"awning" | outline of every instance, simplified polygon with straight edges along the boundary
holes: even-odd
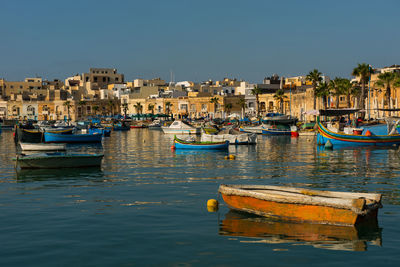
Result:
[[[354,114],[354,113],[362,111],[359,109],[328,109],[326,110],[319,110],[319,114],[322,116],[341,116],[350,114]]]

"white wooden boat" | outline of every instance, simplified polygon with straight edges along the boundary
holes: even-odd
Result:
[[[180,120],[176,120],[169,126],[163,126],[161,127],[164,133],[167,134],[200,134],[201,132],[201,128],[199,127],[195,127],[187,123]]]
[[[240,131],[243,132],[259,134],[262,134],[262,131],[266,129],[265,125],[261,124],[257,126],[244,126],[239,128]]]
[[[240,132],[231,128],[231,129],[222,130],[222,131],[217,134],[206,134],[204,131],[201,136],[201,141],[204,142],[217,142],[228,141],[232,145],[241,145],[256,144],[257,142],[257,134],[253,133],[250,133]]]
[[[23,151],[65,151],[66,149],[66,144],[62,143],[27,143],[19,142],[20,146]]]

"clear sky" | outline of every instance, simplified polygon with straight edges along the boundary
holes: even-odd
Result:
[[[274,73],[285,76],[304,75],[314,68],[332,77],[349,77],[352,70],[357,64],[365,62],[377,67],[400,64],[400,29],[399,24],[400,0],[371,1],[367,0],[263,0],[144,0],[138,1],[106,0],[0,0],[0,76],[10,81],[38,75],[48,79],[63,79],[73,74],[87,72],[90,67],[103,67],[116,68],[129,81],[138,78],[160,77],[169,81],[171,69],[176,81],[187,80],[199,81],[229,77],[258,82]]]

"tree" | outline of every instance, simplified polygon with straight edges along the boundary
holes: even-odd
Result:
[[[385,87],[386,91],[386,97],[387,107],[390,108],[391,94],[391,88],[392,86],[395,87],[400,85],[400,76],[396,73],[390,72],[386,72],[378,75],[378,79],[376,83],[375,82],[376,85],[381,87]],[[390,116],[390,111],[389,114]]]
[[[168,100],[165,104],[165,108],[167,112],[167,115],[171,114],[170,113],[170,108],[174,105],[170,102]]]
[[[68,123],[69,125],[70,117],[70,112],[71,104],[69,100],[68,100],[63,103],[64,107],[65,105],[67,109],[68,118],[67,116]]]
[[[96,116],[97,114],[97,110],[99,110],[99,106],[95,105],[94,107],[93,105],[93,109]]]
[[[226,111],[228,114],[229,115],[231,110],[233,106],[231,103],[226,103],[224,106]]]
[[[244,118],[245,109],[247,106],[245,98],[240,98],[237,103],[241,108],[242,114],[242,118]]]
[[[108,101],[108,107],[109,105],[111,115],[114,116],[114,102],[111,100]]]
[[[328,84],[325,82],[320,82],[317,86],[315,90],[315,95],[316,97],[320,97],[322,100],[324,109],[327,109],[328,96],[329,98],[330,94],[332,87],[334,87],[334,82],[332,81]]]
[[[86,105],[86,101],[82,100],[81,99],[78,103],[78,104],[81,108],[82,116],[85,112],[85,110],[84,106]]]
[[[259,96],[262,92],[262,90],[257,86],[256,86],[252,89],[251,90],[251,94],[254,95],[255,95],[256,99],[256,111],[258,119],[260,117],[259,102]]]
[[[134,107],[136,110],[137,114],[141,114],[143,109],[143,107],[140,102],[137,102],[134,106]]]
[[[215,119],[215,115],[217,111],[217,106],[219,103],[219,99],[216,97],[214,97],[210,99],[210,104],[211,102],[214,106],[214,117]]]
[[[312,82],[313,92],[313,108],[315,111],[316,107],[316,89],[318,85],[322,80],[322,76],[321,78],[322,73],[320,73],[317,69],[313,69],[315,70],[310,71],[308,75],[306,76],[306,80]]]
[[[275,97],[273,98],[279,102],[279,107],[280,113],[283,113],[283,106],[284,100],[288,98],[286,95],[285,97],[284,90],[280,89],[275,93],[276,94],[272,97]]]
[[[369,65],[365,63],[361,63],[363,64],[358,64],[357,67],[353,69],[352,74],[353,76],[360,77],[361,89],[361,94],[359,98],[359,101],[358,108],[365,109],[365,104],[366,92],[365,87],[369,80],[370,74],[371,76],[371,71],[372,71]]]
[[[122,106],[122,107],[124,111],[124,115],[126,118],[128,108],[128,104],[127,103],[123,103]]]
[[[155,105],[150,103],[149,103],[147,108],[149,109],[147,110],[151,110],[151,113],[154,114],[154,109]]]

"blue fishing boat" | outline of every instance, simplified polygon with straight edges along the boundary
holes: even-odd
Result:
[[[188,141],[182,140],[178,138],[175,135],[174,140],[174,148],[177,149],[201,150],[227,150],[229,147],[229,141],[219,142],[204,142]]]
[[[57,134],[45,132],[44,135],[44,139],[46,143],[101,143],[103,134],[101,133],[78,134],[64,135],[66,134]]]
[[[100,167],[102,159],[104,155],[102,154],[83,154],[73,153],[73,154],[58,152],[48,152],[46,153],[40,153],[28,155],[19,155],[13,159],[21,169],[37,169],[50,168],[54,169],[63,168],[92,167]]]
[[[385,135],[376,135],[370,131],[365,131],[364,135],[358,133],[356,134],[347,134],[339,132],[335,132],[330,130],[321,123],[318,116],[317,120],[317,124],[318,134],[317,139],[318,143],[323,144],[327,143],[328,139],[332,145],[351,146],[390,146],[400,144],[400,136],[397,132],[397,128]]]
[[[289,129],[270,128],[267,128],[262,130],[262,134],[267,135],[291,135],[291,131],[289,127]]]
[[[90,128],[89,131],[90,134],[98,133],[99,134],[103,134],[104,137],[109,137],[111,133],[111,130],[110,129],[96,128]]]
[[[126,131],[130,130],[130,126],[123,123],[117,123],[119,124],[114,124],[113,129],[115,131]]]

